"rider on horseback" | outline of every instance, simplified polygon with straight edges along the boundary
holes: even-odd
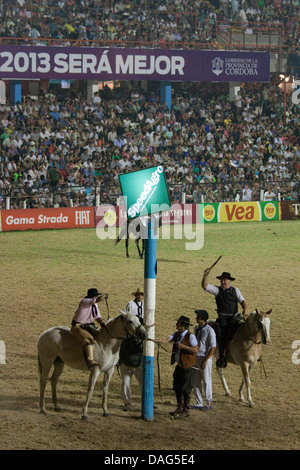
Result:
[[[93,329],[96,331],[97,327],[93,321],[97,321],[102,327],[103,323],[97,303],[106,299],[107,299],[108,295],[104,293],[99,293],[96,288],[89,289],[85,298],[80,301],[73,318],[71,332],[80,342],[84,351],[88,367],[90,368],[99,364],[94,359],[93,345],[95,341],[90,331]]]
[[[225,356],[226,349],[233,323],[236,319],[238,311],[238,303],[242,306],[243,311],[242,313],[245,318],[247,315],[247,307],[246,302],[239,289],[231,286],[231,281],[235,280],[229,272],[224,272],[219,276],[216,277],[221,281],[221,285],[219,287],[208,284],[208,275],[210,271],[210,267],[204,271],[204,275],[202,281],[202,287],[205,291],[214,295],[216,300],[218,317],[217,321],[219,325],[220,333],[218,339],[219,357],[216,363],[217,367],[226,367],[227,363]]]

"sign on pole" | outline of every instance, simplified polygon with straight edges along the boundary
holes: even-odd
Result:
[[[164,175],[163,166],[159,165],[158,166],[119,175],[120,183],[128,218],[132,219],[139,217],[147,216],[147,229],[145,233],[144,293],[144,324],[147,328],[148,332],[148,339],[155,339],[155,312],[156,278],[157,267],[156,254],[156,244],[157,236],[155,232],[155,222],[151,219],[153,214],[171,207],[168,191]],[[146,341],[144,346],[143,357],[143,380],[142,403],[142,418],[147,421],[153,421],[153,401],[154,379],[154,343],[151,341]]]
[[[122,193],[125,198],[125,202],[128,218],[132,219],[137,217],[150,215],[161,210],[165,210],[171,206],[167,187],[164,175],[163,165],[158,165],[158,166],[119,175],[119,177]]]

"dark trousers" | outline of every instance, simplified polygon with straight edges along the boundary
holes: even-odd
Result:
[[[183,409],[189,409],[190,398],[190,394],[193,388],[193,383],[192,381],[193,377],[192,373],[193,369],[191,368],[185,369],[177,365],[174,371],[173,376],[173,390],[175,391],[177,402],[177,407]]]
[[[234,320],[234,316],[226,316],[222,317],[222,316],[217,319],[217,320],[219,327],[218,341],[219,353],[219,357],[224,356],[232,329],[232,327]]]

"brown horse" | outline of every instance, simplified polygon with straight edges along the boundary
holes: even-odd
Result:
[[[239,389],[239,397],[240,401],[244,401],[243,392],[244,383],[246,385],[247,393],[247,399],[250,407],[254,407],[250,389],[251,384],[250,379],[250,372],[262,355],[262,344],[268,344],[270,341],[270,320],[267,316],[271,313],[272,309],[266,312],[260,312],[256,309],[255,311],[250,313],[245,322],[240,325],[233,339],[228,344],[226,355],[227,362],[240,365],[243,375],[243,379]],[[224,369],[216,367],[221,380],[226,396],[230,396],[230,391],[227,385],[224,374]],[[218,348],[216,348],[215,354],[218,358]]]

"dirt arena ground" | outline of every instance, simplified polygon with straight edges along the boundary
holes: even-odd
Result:
[[[147,422],[140,418],[140,400],[137,385],[133,382],[134,409],[130,412],[123,411],[120,396],[120,378],[116,370],[110,383],[109,402],[110,416],[104,419],[101,408],[101,376],[90,404],[88,421],[82,421],[81,412],[88,381],[88,373],[74,371],[66,367],[58,386],[61,413],[52,412],[50,382],[46,391],[47,416],[40,415],[38,404],[39,391],[36,344],[40,333],[49,327],[62,324],[69,325],[78,302],[90,286],[109,293],[109,305],[112,317],[131,298],[130,293],[138,286],[143,287],[143,261],[139,260],[133,244],[130,248],[131,258],[126,259],[124,245],[115,247],[112,240],[99,241],[92,230],[0,233],[1,287],[0,339],[6,344],[6,364],[0,364],[0,450],[169,450],[299,450],[300,436],[299,384],[300,356],[292,346],[294,341],[300,340],[299,313],[299,221],[274,223],[215,224],[205,228],[205,247],[198,252],[185,252],[183,240],[158,240],[158,264],[156,312],[156,337],[162,337],[174,332],[176,319],[182,314],[189,316],[194,324],[194,308],[205,308],[213,315],[215,307],[213,297],[203,292],[200,286],[203,271],[222,253],[223,257],[208,279],[215,284],[215,276],[227,269],[237,278],[235,285],[239,287],[249,304],[249,309],[273,309],[271,316],[271,345],[264,347],[263,355],[266,378],[263,369],[258,365],[252,375],[252,396],[256,406],[252,409],[238,401],[238,389],[241,379],[239,368],[229,365],[226,372],[232,396],[226,398],[215,370],[213,374],[214,407],[209,413],[191,409],[189,420],[171,420],[169,414],[175,405],[169,352],[160,351],[161,389],[159,394],[156,366],[154,396],[155,408],[153,421]],[[105,306],[101,312],[106,319]]]

